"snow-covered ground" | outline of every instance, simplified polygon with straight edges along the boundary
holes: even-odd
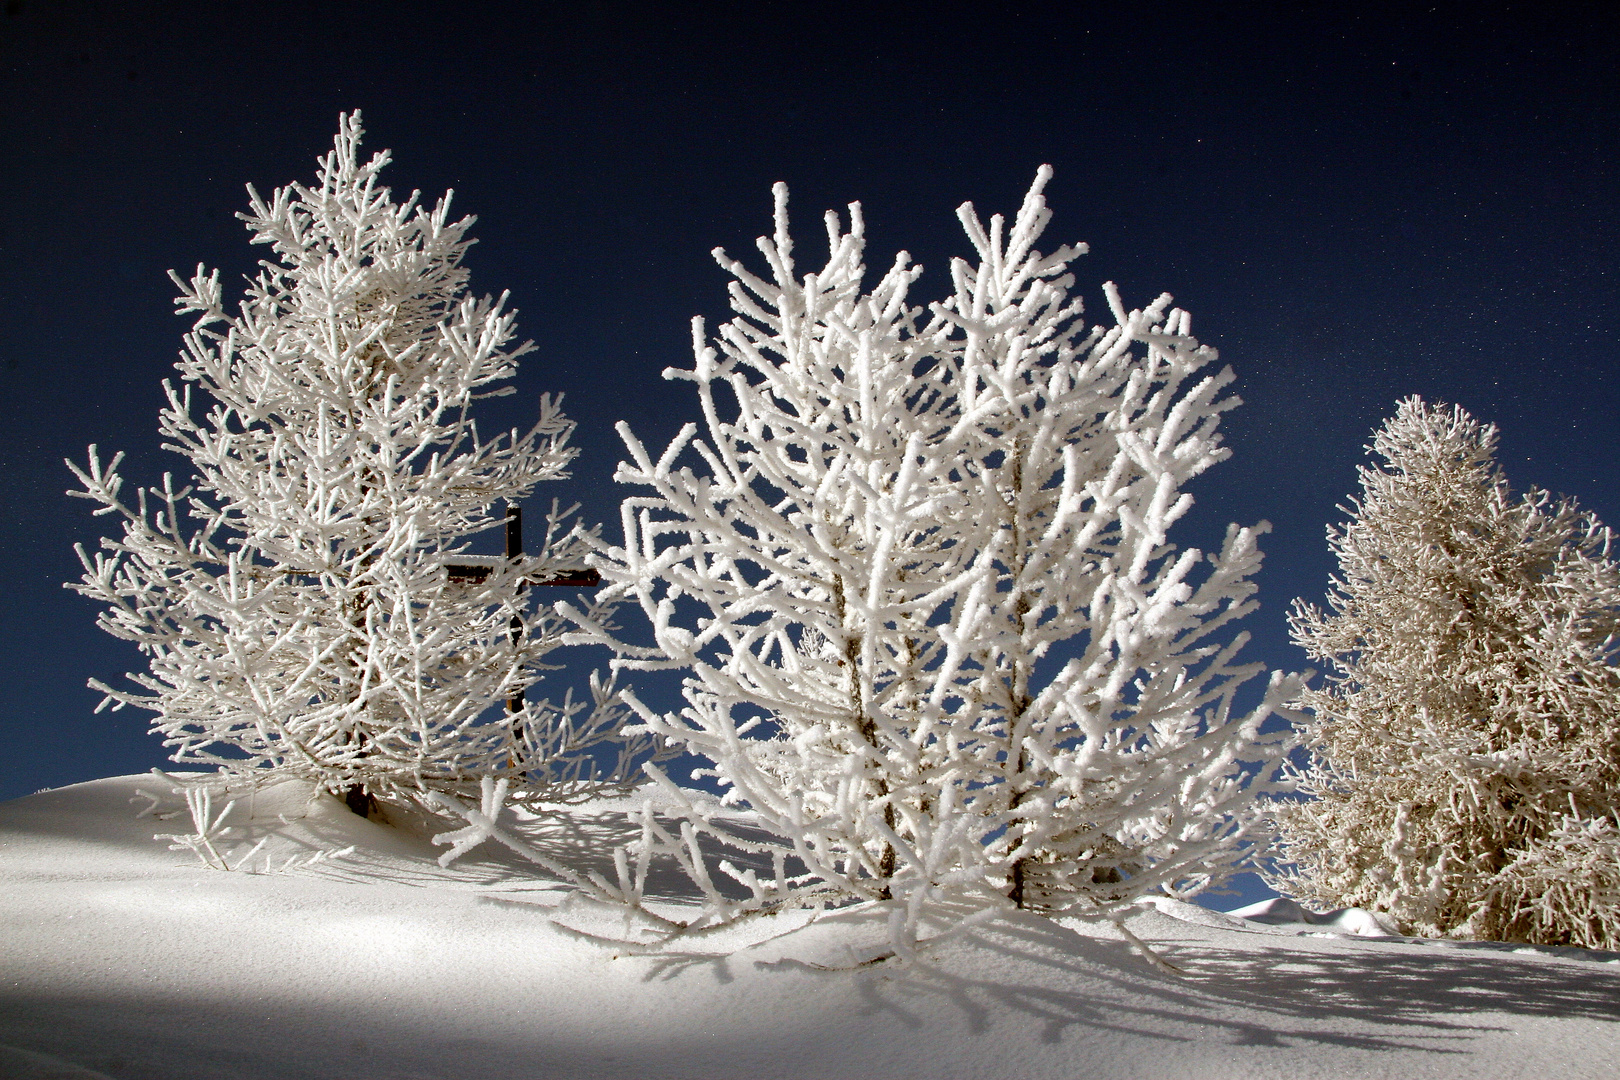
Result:
[[[189,831],[189,818],[137,818],[139,788],[163,792],[151,777],[121,777],[58,789],[0,806],[0,1077],[230,1077],[751,1077],[1110,1077],[1611,1077],[1620,1058],[1620,956],[1567,950],[1419,942],[1387,937],[1364,912],[1312,918],[1276,900],[1241,918],[1165,901],[1127,924],[1185,975],[1156,971],[1112,930],[1012,914],[924,947],[917,962],[852,965],[877,953],[886,935],[878,913],[855,910],[808,925],[769,919],[659,955],[617,955],[564,933],[548,919],[563,893],[488,850],[441,871],[421,820],[379,825],[286,784],[236,806],[234,852],[268,837],[247,871],[213,871],[151,837]],[[538,841],[561,857],[590,861],[624,831],[621,817],[608,810],[552,824]],[[286,861],[354,845],[348,857],[280,872]],[[587,930],[601,917],[581,908],[563,914]]]

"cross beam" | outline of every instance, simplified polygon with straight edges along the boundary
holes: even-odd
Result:
[[[541,579],[525,579],[525,585],[593,588],[602,584],[599,572],[589,567],[564,572],[552,577]],[[510,504],[506,513],[506,558],[511,559],[523,554],[522,541],[521,508]],[[486,565],[446,563],[449,581],[462,584],[479,583],[487,579],[493,568]]]

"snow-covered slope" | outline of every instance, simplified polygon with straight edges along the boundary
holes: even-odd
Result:
[[[885,934],[878,912],[848,911],[807,926],[767,921],[663,955],[618,956],[565,934],[547,919],[563,893],[489,853],[441,871],[422,822],[370,823],[288,784],[237,805],[235,851],[268,836],[249,873],[212,870],[152,839],[154,832],[186,832],[185,820],[136,819],[138,788],[161,790],[149,777],[122,777],[51,791],[0,806],[0,1076],[163,1077],[1020,1077],[1608,1077],[1620,1055],[1620,957],[1576,951],[1423,943],[1346,934],[1353,924],[1252,921],[1163,901],[1128,924],[1187,975],[1159,973],[1113,932],[1014,914],[926,947],[918,963],[849,965],[877,953]],[[555,853],[590,859],[624,827],[610,808],[538,830]],[[345,859],[275,873],[288,859],[354,845]]]

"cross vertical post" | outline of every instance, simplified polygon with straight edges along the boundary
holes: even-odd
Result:
[[[515,560],[523,554],[521,513],[521,508],[515,504],[508,504],[506,511],[506,557],[510,560]],[[509,715],[516,714],[522,710],[524,703],[524,695],[520,692],[507,698],[506,707]],[[514,645],[518,643],[522,632],[522,619],[515,613],[510,620],[510,636]],[[520,582],[517,587],[521,595],[524,585]]]

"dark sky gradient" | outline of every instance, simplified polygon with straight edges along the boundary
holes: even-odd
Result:
[[[87,443],[126,450],[131,484],[187,464],[158,450],[156,415],[183,330],[164,271],[205,263],[237,282],[261,255],[234,216],[245,191],[310,180],[344,110],[364,110],[370,149],[392,148],[395,192],[456,190],[455,208],[479,216],[470,263],[476,292],[511,291],[522,335],[538,340],[514,398],[491,404],[491,423],[526,422],[541,391],[565,391],[583,454],[564,496],[616,530],[615,420],[626,419],[656,448],[697,411],[691,388],[660,381],[663,367],[689,363],[689,317],[725,318],[725,277],[707,254],[717,244],[743,256],[769,224],[771,182],[788,181],[805,262],[816,252],[822,210],[862,200],[869,225],[868,265],[882,269],[904,247],[929,268],[913,297],[942,296],[947,257],[969,251],[952,214],[960,201],[1011,214],[1039,164],[1053,163],[1051,242],[1089,241],[1076,273],[1094,312],[1108,278],[1138,307],[1165,289],[1194,314],[1194,331],[1236,369],[1244,405],[1225,424],[1234,456],[1191,489],[1199,504],[1180,542],[1213,543],[1228,520],[1273,522],[1252,655],[1280,668],[1304,666],[1281,621],[1292,596],[1321,597],[1332,567],[1322,532],[1350,491],[1368,434],[1408,393],[1457,402],[1503,428],[1501,459],[1514,481],[1563,491],[1620,526],[1616,247],[1617,35],[1604,5],[1258,6],[990,5],[962,20],[874,6],[581,4],[559,17],[494,6],[12,3],[0,15],[0,366],[6,392],[0,456],[5,660],[13,673],[1,702],[0,798],[166,762],[141,713],[93,714],[88,676],[113,680],[141,659],[93,627],[94,605],[60,587],[79,574],[72,543],[94,544],[103,523],[63,493]]]

